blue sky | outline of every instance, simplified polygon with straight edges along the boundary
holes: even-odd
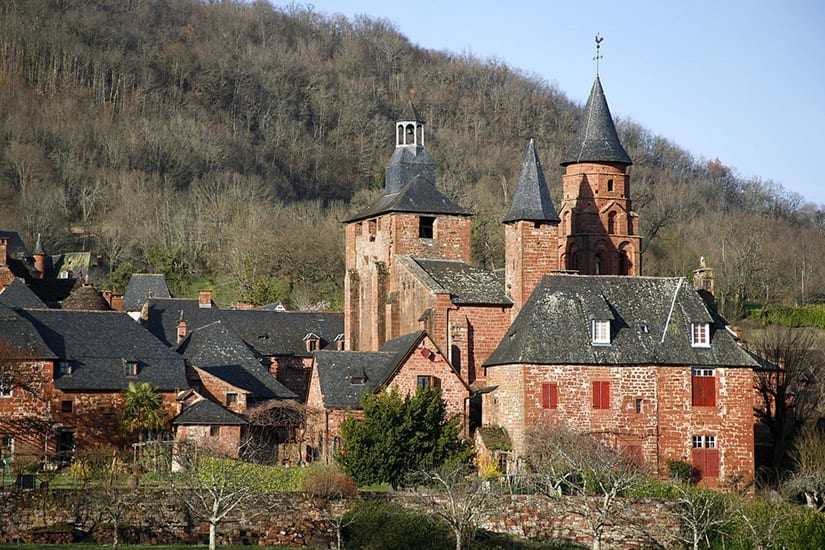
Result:
[[[818,0],[684,0],[676,2],[647,0],[607,1],[587,0],[477,1],[459,0],[318,0],[296,4],[313,6],[318,13],[352,15],[361,14],[390,20],[412,43],[424,48],[472,55],[482,60],[495,59],[545,80],[579,103],[585,102],[595,74],[594,37],[597,32],[604,38],[599,72],[613,116],[630,119],[687,150],[697,158],[718,159],[742,176],[771,180],[803,196],[806,201],[825,207],[825,53],[822,48],[825,29],[825,2]]]

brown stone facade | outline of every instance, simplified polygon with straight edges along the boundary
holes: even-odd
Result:
[[[295,393],[300,401],[306,401],[313,360],[312,356],[268,356],[270,374],[271,374],[286,387]]]
[[[396,256],[403,255],[470,262],[472,221],[469,217],[452,215],[437,216],[432,219],[432,238],[420,238],[419,228],[425,216],[403,213],[390,213],[373,218],[347,224],[345,231],[346,251],[345,302],[344,306],[345,339],[348,350],[377,351],[385,341],[403,334],[403,327],[417,321],[422,311],[405,310],[399,305],[393,310],[393,300],[404,291],[397,278]]]
[[[187,370],[194,373],[197,378],[200,387],[196,388],[201,395],[210,399],[236,413],[243,413],[247,410],[248,406],[247,400],[248,392],[230,384],[219,378],[201,369],[188,367]]]
[[[626,165],[615,163],[575,163],[567,166],[563,181],[563,196],[560,209],[562,262],[565,269],[576,270],[583,274],[642,275],[642,246],[637,215],[631,211],[630,180]]]
[[[667,475],[667,461],[682,460],[700,467],[696,462],[703,455],[718,457],[718,472],[704,471],[702,483],[707,486],[717,486],[724,481],[736,478],[748,480],[754,476],[754,464],[752,371],[747,368],[713,368],[712,384],[715,394],[711,406],[693,406],[692,368],[685,366],[626,366],[507,365],[488,368],[487,383],[499,388],[484,396],[483,425],[502,425],[511,437],[516,456],[525,452],[525,436],[530,427],[539,423],[560,423],[577,432],[593,434],[609,445],[641,459],[642,463],[657,475]],[[556,398],[555,406],[549,406],[543,396],[544,385],[554,385]],[[596,392],[605,392],[601,403],[596,403]],[[701,438],[697,449],[694,438]]]
[[[241,442],[241,426],[231,425],[212,426],[208,425],[180,425],[175,428],[175,437],[176,441],[186,441],[184,440],[196,441],[201,445],[206,445],[211,450],[215,451],[222,456],[237,458],[239,449]]]

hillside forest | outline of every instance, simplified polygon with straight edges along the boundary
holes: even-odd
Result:
[[[413,46],[390,21],[362,16],[353,20],[317,13],[311,6],[189,0],[13,0],[0,3],[0,229],[17,230],[31,250],[39,233],[47,253],[92,250],[102,255],[111,271],[110,285],[119,286],[132,271],[165,272],[175,293],[185,294],[194,280],[207,281],[222,301],[284,302],[291,308],[341,307],[344,263],[342,219],[381,194],[384,165],[394,149],[394,125],[411,96],[427,124],[427,148],[437,165],[437,186],[456,202],[475,211],[473,261],[491,269],[503,265],[503,218],[511,199],[528,141],[534,137],[554,199],[561,198],[561,158],[574,135],[588,89],[571,100],[542,77],[499,62]],[[825,249],[825,211],[772,181],[745,179],[719,161],[700,158],[627,118],[616,123],[631,159],[631,197],[642,222],[645,275],[689,276],[702,255],[715,272],[717,299],[727,317],[739,318],[750,303],[795,305],[825,301],[825,267],[817,259]],[[707,128],[711,131],[737,132],[735,128]]]

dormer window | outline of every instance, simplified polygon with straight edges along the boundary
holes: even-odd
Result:
[[[308,333],[304,338],[306,346],[306,350],[309,352],[314,352],[320,350],[320,337],[313,333]]]
[[[691,343],[692,347],[710,347],[710,338],[709,323],[691,323]]]
[[[434,238],[434,231],[435,217],[429,216],[419,216],[419,238],[426,239],[430,239]]]
[[[126,377],[136,377],[138,373],[138,365],[137,361],[124,360],[123,364],[124,368],[124,373]]]
[[[72,375],[72,365],[70,360],[58,360],[57,370],[59,375]]]
[[[351,377],[350,381],[352,385],[364,385],[366,382],[366,377],[364,376],[355,376]]]
[[[610,320],[594,320],[592,323],[592,345],[610,345]]]
[[[344,351],[345,347],[344,344],[345,342],[343,333],[337,335],[334,341],[335,341],[338,351]]]

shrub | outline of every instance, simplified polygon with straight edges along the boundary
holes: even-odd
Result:
[[[334,466],[329,466],[321,464],[315,464],[306,470],[306,473],[301,483],[302,490],[314,496],[327,497],[353,496],[358,493],[358,489],[353,479]]]
[[[407,550],[411,548],[425,548],[433,550],[452,550],[455,545],[451,530],[443,521],[435,520],[424,513],[408,510],[398,504],[378,501],[363,501],[356,504],[345,516],[345,522],[351,522],[344,529],[344,536],[347,542],[346,548],[355,549]]]

